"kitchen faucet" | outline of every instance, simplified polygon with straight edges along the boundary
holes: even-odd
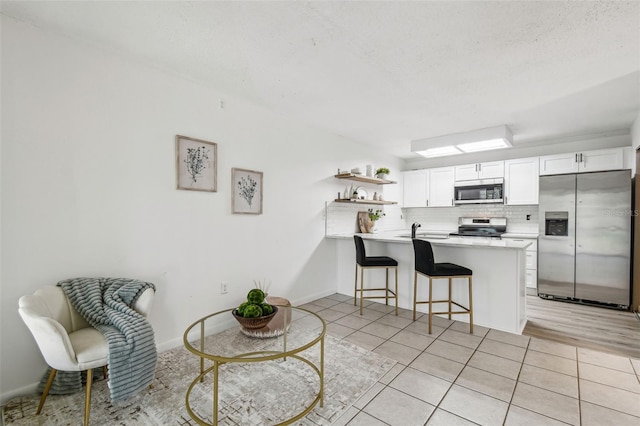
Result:
[[[417,223],[413,223],[411,229],[411,237],[412,239],[416,238],[416,232],[417,228],[421,227],[421,224]]]

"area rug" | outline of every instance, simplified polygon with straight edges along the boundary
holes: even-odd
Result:
[[[224,365],[220,369],[219,425],[274,425],[299,413],[315,398],[319,383],[317,375],[305,364],[292,358],[286,360]],[[185,409],[185,397],[187,388],[199,372],[199,358],[181,346],[159,354],[156,376],[151,388],[121,403],[111,403],[106,380],[95,381],[92,388],[91,425],[196,425]],[[325,385],[324,407],[317,406],[296,424],[303,425],[330,425],[364,393],[395,365],[395,361],[330,336],[325,336]],[[6,425],[79,425],[83,422],[84,391],[71,395],[49,395],[40,416],[35,415],[40,396],[36,395],[15,398],[3,407],[3,419]],[[193,390],[190,400],[191,408],[207,422],[212,423],[212,382],[209,376]],[[223,339],[235,339],[240,332],[236,329],[205,338],[205,343],[214,342],[218,346]],[[319,357],[319,344],[303,352],[305,358],[318,362]],[[257,347],[271,345],[277,339],[254,339]]]

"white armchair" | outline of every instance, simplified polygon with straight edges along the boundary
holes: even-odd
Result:
[[[84,424],[89,425],[92,375],[92,369],[102,367],[106,370],[108,351],[107,341],[101,333],[84,320],[80,314],[74,309],[61,287],[55,286],[47,286],[38,290],[32,295],[25,295],[19,299],[19,311],[20,315],[32,334],[46,362],[52,369],[40,401],[36,414],[40,414],[41,410],[49,392],[57,371],[87,371]],[[150,287],[140,295],[133,307],[138,312],[146,317],[150,311],[155,292]]]

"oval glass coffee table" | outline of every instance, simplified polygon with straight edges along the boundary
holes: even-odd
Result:
[[[324,375],[324,340],[326,325],[318,315],[305,309],[288,306],[278,306],[278,316],[271,321],[280,320],[284,330],[276,336],[259,338],[247,333],[243,333],[239,324],[233,317],[230,309],[214,313],[198,320],[189,326],[184,333],[184,345],[191,352],[200,358],[200,371],[186,391],[186,408],[190,417],[200,425],[217,425],[220,409],[219,404],[220,388],[223,392],[229,388],[230,399],[240,399],[237,392],[244,392],[248,387],[258,393],[262,391],[276,398],[279,391],[278,377],[284,377],[286,372],[299,367],[303,369],[303,374],[296,374],[297,380],[309,380],[310,375],[318,378],[318,388],[313,399],[296,404],[295,413],[287,413],[287,417],[273,422],[282,425],[288,425],[304,417],[319,403],[323,407]],[[238,364],[269,362],[275,363],[277,369],[282,369],[282,376],[276,371],[267,379],[269,383],[262,383],[260,374],[246,370],[239,370]],[[201,404],[193,403],[194,394],[202,396],[209,381],[211,375],[212,395],[212,424],[202,418],[207,417]],[[280,412],[283,406],[294,401],[301,393],[277,403]],[[320,350],[310,349],[318,344]],[[228,386],[224,385],[228,381],[233,383]],[[244,386],[244,390],[234,389]],[[310,382],[301,385],[310,386]]]

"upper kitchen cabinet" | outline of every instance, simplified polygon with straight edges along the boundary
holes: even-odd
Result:
[[[505,204],[512,205],[531,205],[538,204],[539,176],[539,157],[532,157],[530,158],[508,160],[504,161],[504,174],[505,180],[504,184],[505,200]]]
[[[453,196],[455,172],[453,167],[444,167],[442,168],[426,169],[403,172],[403,207],[441,207],[453,205]]]
[[[428,170],[415,170],[402,172],[403,182],[403,207],[426,207],[428,202],[428,185],[429,175]]]
[[[504,177],[504,161],[496,161],[492,162],[476,163],[457,166],[455,168],[455,181],[473,180],[477,179],[494,178],[500,178]]]
[[[540,175],[546,175],[576,173],[587,172],[624,169],[624,147],[615,148],[553,155],[539,157],[539,169]]]
[[[428,207],[435,207],[454,206],[454,194],[455,172],[454,167],[444,167],[440,168],[429,169],[428,192]]]

